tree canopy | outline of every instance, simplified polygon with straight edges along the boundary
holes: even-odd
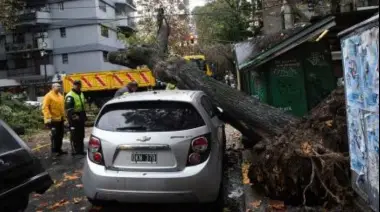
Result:
[[[14,14],[16,14],[25,7],[25,2],[20,0],[0,0],[0,25],[1,25],[6,29],[13,29],[17,20],[17,16]]]
[[[157,10],[159,7],[164,9],[166,18],[170,27],[169,46],[168,46],[170,53],[177,54],[181,54],[181,48],[183,47],[181,44],[189,34],[189,19],[188,12],[181,1],[165,0],[145,0],[142,5],[144,12],[136,17],[137,25],[138,25],[136,34],[132,35],[131,37],[127,38],[127,42],[132,45],[137,44],[151,44],[155,42],[156,35],[157,31],[157,25],[156,21],[157,17]]]
[[[252,31],[249,30],[249,25],[252,20],[252,4],[245,0],[214,0],[201,7],[194,8],[192,12],[196,27],[198,37],[198,41],[201,45],[213,43],[242,41],[253,35]]]

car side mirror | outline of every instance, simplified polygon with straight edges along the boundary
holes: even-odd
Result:
[[[218,107],[215,108],[216,113],[218,116],[222,115],[224,111],[223,110],[222,108]]]

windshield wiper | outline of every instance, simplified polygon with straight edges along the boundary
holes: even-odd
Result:
[[[143,130],[143,131],[147,130],[147,128],[143,126],[131,126],[129,127],[124,127],[116,128],[117,131],[134,130]]]

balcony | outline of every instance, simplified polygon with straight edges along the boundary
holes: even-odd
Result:
[[[39,69],[34,67],[25,68],[19,69],[11,69],[7,71],[7,76],[10,78],[16,78],[23,77],[40,75],[41,76],[45,76],[45,65],[40,65]],[[55,72],[54,70],[54,66],[51,64],[47,64],[46,67],[46,76],[53,76]]]
[[[120,15],[116,15],[116,20],[117,18],[116,25],[116,26],[123,30],[132,31],[134,30],[134,26],[135,25],[131,26],[132,21],[130,20],[128,20],[128,16],[123,14],[118,14]]]
[[[18,26],[25,26],[45,24],[50,24],[52,21],[50,12],[48,8],[46,7],[42,7],[44,8],[40,8],[26,9],[19,13],[18,20]]]
[[[134,10],[136,10],[136,5],[135,5],[133,0],[115,0],[113,1],[117,4],[121,4],[125,5]]]
[[[6,43],[5,45],[5,49],[6,53],[20,53],[34,51],[48,50],[52,50],[53,48],[53,43],[52,39],[48,38],[38,38],[32,41],[27,41],[24,43]]]

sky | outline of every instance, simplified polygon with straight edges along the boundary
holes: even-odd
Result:
[[[190,11],[191,11],[197,6],[202,6],[207,2],[204,0],[190,0]]]

